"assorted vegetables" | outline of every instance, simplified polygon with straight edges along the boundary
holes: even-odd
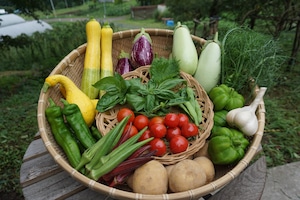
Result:
[[[249,138],[257,132],[258,124],[255,112],[265,93],[267,87],[261,87],[257,96],[249,106],[245,106],[245,98],[234,88],[224,83],[224,74],[221,70],[222,47],[219,43],[217,32],[213,41],[207,41],[199,57],[190,33],[187,27],[179,22],[174,30],[172,53],[170,58],[154,57],[151,37],[143,28],[134,38],[131,52],[127,53],[121,50],[117,65],[113,67],[112,54],[113,29],[107,24],[102,27],[96,20],[92,19],[86,24],[87,44],[80,89],[65,75],[49,75],[45,80],[43,88],[44,92],[58,83],[63,97],[61,101],[64,106],[55,105],[53,100],[49,97],[49,105],[45,112],[46,117],[56,141],[66,155],[70,165],[87,177],[112,187],[122,184],[127,184],[134,192],[144,194],[163,194],[169,192],[181,192],[190,190],[200,187],[213,181],[215,177],[215,165],[227,165],[234,164],[243,158],[250,143]],[[214,124],[210,136],[201,149],[192,156],[173,165],[164,165],[154,158],[168,154],[180,154],[188,150],[191,142],[198,136],[203,116],[200,104],[194,91],[180,75],[180,70],[191,74],[206,91],[214,106]],[[96,112],[106,112],[117,106],[121,106],[116,117],[117,121],[107,134],[101,134],[94,124]],[[145,81],[139,78],[124,79],[121,75],[145,65],[150,65],[148,73],[149,80]]]

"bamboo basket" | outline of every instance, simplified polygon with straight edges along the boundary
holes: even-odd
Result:
[[[219,168],[216,168],[216,177],[211,183],[195,189],[183,192],[158,195],[149,195],[134,193],[127,188],[113,188],[97,182],[88,178],[70,166],[65,155],[62,150],[55,141],[48,123],[45,116],[45,111],[48,106],[48,98],[51,97],[57,104],[62,105],[59,99],[63,97],[59,89],[59,85],[51,88],[45,93],[41,91],[38,102],[37,116],[39,131],[43,141],[48,151],[54,159],[57,164],[59,165],[76,180],[80,182],[91,189],[116,199],[138,199],[145,200],[166,199],[170,200],[187,199],[197,199],[208,194],[215,192],[232,181],[235,178],[247,167],[259,149],[264,130],[265,118],[265,111],[264,102],[262,101],[258,107],[256,115],[257,115],[259,123],[258,131],[251,139],[251,143],[243,159],[233,166],[228,166]],[[86,44],[83,44],[69,53],[53,70],[50,74],[60,74],[68,76],[79,88],[81,81]],[[153,41],[153,50],[158,56],[169,57],[172,48],[173,30],[157,29],[146,29]],[[117,58],[121,50],[127,51],[131,50],[133,38],[140,30],[129,30],[125,31],[114,33],[113,38],[113,59],[114,67],[117,63]],[[201,47],[205,42],[205,40],[195,36],[192,37],[200,54]],[[253,91],[254,97],[258,89]]]
[[[187,81],[187,85],[193,89],[196,95],[196,99],[198,102],[202,111],[202,117],[201,122],[199,126],[199,131],[197,135],[194,140],[189,141],[189,146],[187,150],[181,153],[173,154],[168,151],[165,155],[160,157],[154,155],[154,158],[160,162],[165,165],[169,165],[174,164],[180,161],[188,158],[200,150],[204,145],[206,140],[209,136],[211,130],[213,126],[213,105],[211,101],[203,88],[198,84],[197,80],[187,73],[181,72],[181,77]],[[103,113],[99,113],[96,117],[96,124],[101,133],[105,135],[107,133],[116,125],[117,121],[117,114],[121,106],[118,107],[111,109],[107,112]],[[141,78],[141,83],[146,83],[149,79],[149,66],[144,66],[123,75],[123,79]],[[176,110],[173,111],[176,112]]]

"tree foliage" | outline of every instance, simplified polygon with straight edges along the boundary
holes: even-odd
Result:
[[[213,4],[214,0],[200,0],[202,1],[194,0],[187,1],[177,0],[165,0],[166,4],[168,8],[168,9],[173,15],[174,20],[179,21],[187,21],[195,19],[201,19],[209,16],[210,11]]]

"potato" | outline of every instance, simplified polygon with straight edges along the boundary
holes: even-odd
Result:
[[[167,171],[168,176],[169,178],[172,168],[173,170],[174,165],[169,165],[165,167]]]
[[[210,141],[206,141],[204,145],[199,151],[194,154],[194,158],[204,156],[210,158],[208,152],[208,142]]]
[[[175,165],[172,170],[169,177],[169,187],[172,192],[181,192],[193,189],[200,187],[206,183],[206,176],[205,172],[196,161],[188,159],[180,161],[176,164]]]
[[[128,186],[132,189],[133,185],[133,174],[132,174],[127,178],[126,182]]]
[[[202,167],[206,174],[207,182],[205,183],[208,183],[212,181],[213,181],[215,174],[215,169],[213,164],[211,160],[208,158],[204,156],[202,156],[200,157],[194,158],[194,162],[195,161]]]
[[[158,161],[154,160],[151,160],[134,171],[133,177],[132,188],[135,193],[150,194],[163,194],[167,193],[168,185],[168,176],[166,168]]]

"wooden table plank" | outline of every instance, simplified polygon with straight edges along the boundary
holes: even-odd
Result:
[[[35,183],[28,186],[23,189],[23,193],[27,200],[38,200],[42,198],[45,199],[49,200],[56,199],[65,199],[65,198],[85,189],[86,187],[83,186],[80,182],[76,181],[71,177],[70,177],[68,173],[64,171],[62,171],[58,173],[41,180],[41,181]]]
[[[50,154],[44,154],[42,155],[34,158],[23,163],[20,170],[20,182],[23,188],[33,183],[39,182],[41,180],[62,171],[62,169],[54,160],[51,156]]]
[[[23,157],[23,162],[27,162],[26,161],[42,155],[47,154],[48,154],[48,152],[41,138],[40,138],[31,142],[31,143],[27,149]]]

